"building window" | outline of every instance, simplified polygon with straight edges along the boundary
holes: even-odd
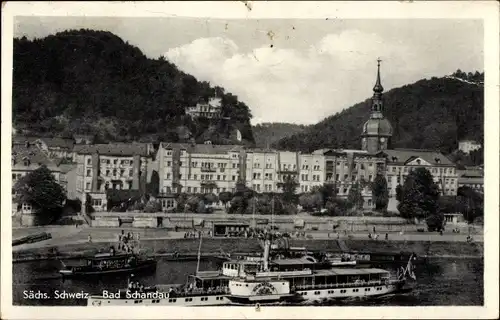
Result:
[[[92,199],[92,206],[101,206],[102,204],[102,200],[100,199]]]
[[[31,211],[32,209],[32,208],[31,204],[27,203],[23,203],[22,206],[22,210],[25,211]]]
[[[89,177],[91,176],[91,170],[87,170],[86,172],[86,176]]]
[[[113,176],[116,176],[117,174],[117,170],[115,169],[113,169]]]
[[[187,192],[190,193],[191,193],[191,187],[187,187]]]
[[[193,176],[193,180],[197,180],[197,174],[194,174]]]
[[[84,189],[89,190],[90,190],[91,186],[91,183],[87,182],[86,184],[86,188]]]
[[[171,161],[168,161],[167,163],[167,167],[170,167],[171,165]]]
[[[91,165],[92,161],[91,158],[88,158],[87,161],[87,165]]]

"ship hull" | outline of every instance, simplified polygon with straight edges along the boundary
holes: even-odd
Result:
[[[350,298],[367,297],[377,297],[401,292],[407,289],[403,289],[404,283],[400,283],[398,284],[392,284],[376,286],[336,288],[332,289],[331,288],[307,290],[297,290],[297,295],[300,296],[302,302],[325,302],[331,300],[338,300]]]
[[[140,265],[134,267],[105,270],[76,270],[72,268],[60,270],[59,272],[63,278],[79,278],[93,276],[102,276],[118,274],[122,274],[141,273],[148,272],[152,271],[156,269],[157,262],[153,260],[145,262]]]
[[[269,305],[281,303],[285,303],[291,305],[305,303],[324,303],[331,301],[362,297],[373,298],[393,294],[405,293],[411,291],[411,288],[404,288],[404,283],[403,283],[376,286],[356,287],[348,287],[341,289],[322,289],[298,290],[295,294],[260,296],[249,296],[213,295],[208,295],[155,299],[145,299],[107,298],[100,296],[91,296],[87,302],[87,306],[136,306],[140,305],[163,306],[213,306],[236,305]]]
[[[227,295],[204,295],[202,296],[178,297],[172,298],[150,299],[125,299],[107,298],[100,296],[91,296],[87,301],[87,306],[91,306],[95,307],[102,306],[175,306],[219,306],[232,304],[230,300],[229,300]]]

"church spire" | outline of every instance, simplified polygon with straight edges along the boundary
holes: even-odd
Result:
[[[384,89],[381,84],[380,75],[380,62],[382,61],[379,57],[377,60],[377,76],[376,83],[373,89],[374,92],[377,93],[382,93]]]
[[[373,89],[374,93],[372,99],[371,115],[369,116],[372,118],[382,118],[383,116],[382,114],[383,108],[382,93],[384,89],[381,84],[380,75],[380,66],[381,58],[377,59],[377,74],[376,83]]]

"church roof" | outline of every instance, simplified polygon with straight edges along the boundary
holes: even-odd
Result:
[[[433,165],[442,166],[454,166],[455,164],[443,154],[437,151],[421,149],[396,149],[392,150],[384,150],[379,153],[379,155],[385,155],[387,159],[387,164],[405,164],[417,158],[420,158],[429,163]]]
[[[385,118],[369,118],[365,123],[363,127],[363,135],[369,135],[388,136],[392,136],[392,127],[389,121]]]

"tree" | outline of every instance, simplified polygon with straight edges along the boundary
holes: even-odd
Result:
[[[361,186],[359,182],[354,182],[356,183],[353,183],[349,191],[348,198],[347,200],[350,206],[356,210],[357,209],[362,209],[364,204],[364,199],[361,192]]]
[[[431,216],[437,215],[444,219],[439,211],[439,191],[438,186],[434,183],[432,174],[425,168],[417,168],[409,173],[401,189],[401,201],[398,205],[398,209],[402,217],[408,219],[426,219]]]
[[[290,175],[285,175],[283,179],[283,182],[280,182],[276,185],[283,190],[283,200],[288,203],[294,203],[295,201],[295,197],[296,189],[299,184],[298,183],[294,177]]]
[[[402,187],[399,183],[396,188],[396,200],[400,202],[402,201]]]
[[[227,203],[232,200],[232,194],[229,192],[221,192],[218,197],[219,201],[220,201],[225,205],[223,206],[227,207]]]
[[[472,223],[476,219],[484,216],[484,196],[480,193],[469,187],[464,186],[457,189],[457,201],[459,212],[461,212],[468,223]]]
[[[66,197],[64,190],[56,181],[50,170],[43,164],[41,167],[29,173],[16,182],[14,189],[17,195],[17,203],[29,203],[34,210],[34,212],[41,223],[50,222],[59,216],[63,207]]]
[[[375,210],[380,211],[386,211],[389,200],[389,192],[387,186],[387,181],[383,175],[377,174],[374,181],[371,185],[372,191],[372,198],[375,205]]]
[[[328,201],[336,198],[337,194],[336,193],[336,184],[324,184],[320,187],[319,188],[319,192],[321,193],[323,201],[323,205],[321,206],[325,207],[327,202]]]
[[[162,211],[162,207],[160,201],[156,200],[149,200],[145,206],[144,208],[144,212],[149,213],[153,213],[160,212]]]
[[[157,196],[159,192],[159,186],[160,178],[158,172],[155,170],[153,170],[151,177],[150,183],[147,184],[147,192],[152,195],[155,196]]]
[[[210,204],[211,204],[218,201],[218,197],[215,194],[211,193],[210,194],[206,194],[204,195],[204,199],[205,203]]]
[[[323,198],[321,193],[320,192],[317,192],[313,193],[306,193],[300,196],[299,199],[299,204],[307,211],[311,211],[320,210],[323,206]]]

